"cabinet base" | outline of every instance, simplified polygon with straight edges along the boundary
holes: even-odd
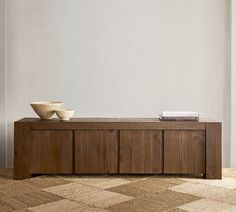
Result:
[[[95,174],[87,173],[79,174],[73,173],[71,174],[65,174],[68,175],[68,176],[74,174],[72,175],[83,176],[121,176],[158,176],[164,176],[168,177],[173,176],[187,178],[192,177],[190,178],[195,178],[212,179],[222,179],[222,177],[220,176],[215,176],[204,174],[166,174],[162,173],[158,174],[148,173],[118,173],[103,173]],[[54,174],[26,174],[23,176],[19,176],[15,174],[14,173],[13,179],[16,180],[20,180],[29,179],[33,177],[56,175]],[[61,174],[56,174],[59,175]],[[64,173],[63,175],[65,175]]]

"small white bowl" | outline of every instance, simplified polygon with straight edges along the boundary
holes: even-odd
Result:
[[[58,109],[55,111],[57,116],[62,120],[65,121],[70,120],[70,119],[74,114],[75,110],[71,109]]]
[[[62,104],[62,102],[58,101],[42,101],[38,102],[30,102],[30,104],[33,109],[38,116],[42,119],[51,119],[51,117],[55,114],[55,110],[60,108]]]

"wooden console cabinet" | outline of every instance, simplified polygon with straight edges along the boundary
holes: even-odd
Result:
[[[188,122],[160,121],[157,119],[137,119],[115,118],[77,118],[64,122],[56,119],[52,120],[41,120],[34,118],[26,118],[15,122],[14,131],[14,179],[24,179],[32,177],[35,174],[71,174],[73,173],[82,174],[188,174],[195,175],[202,174],[209,179],[221,179],[222,175],[221,164],[221,122]]]

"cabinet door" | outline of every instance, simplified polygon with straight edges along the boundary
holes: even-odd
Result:
[[[162,131],[142,130],[121,130],[120,133],[120,173],[162,173],[162,163],[163,165],[162,156],[163,149],[162,146]]]
[[[117,157],[118,157],[117,153],[118,149],[118,131],[114,130],[80,130],[75,132],[75,173],[118,173],[118,162]]]
[[[72,151],[73,147],[72,141],[73,137],[72,135],[72,131],[66,130],[32,130],[31,133],[30,145],[31,169],[31,173],[68,173],[72,173],[73,157]]]
[[[205,173],[205,159],[206,155],[205,150],[205,131],[165,131],[164,134],[164,173],[173,173],[194,174]]]

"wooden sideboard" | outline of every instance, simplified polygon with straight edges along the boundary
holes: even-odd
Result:
[[[158,119],[124,118],[75,118],[65,122],[57,119],[49,120],[41,120],[34,118],[25,118],[15,122],[14,127],[14,179],[24,179],[32,177],[35,174],[71,174],[73,173],[84,174],[189,174],[194,175],[203,174],[204,177],[210,179],[221,179],[222,175],[221,154],[221,122],[215,122],[205,121],[193,122],[159,121]]]

